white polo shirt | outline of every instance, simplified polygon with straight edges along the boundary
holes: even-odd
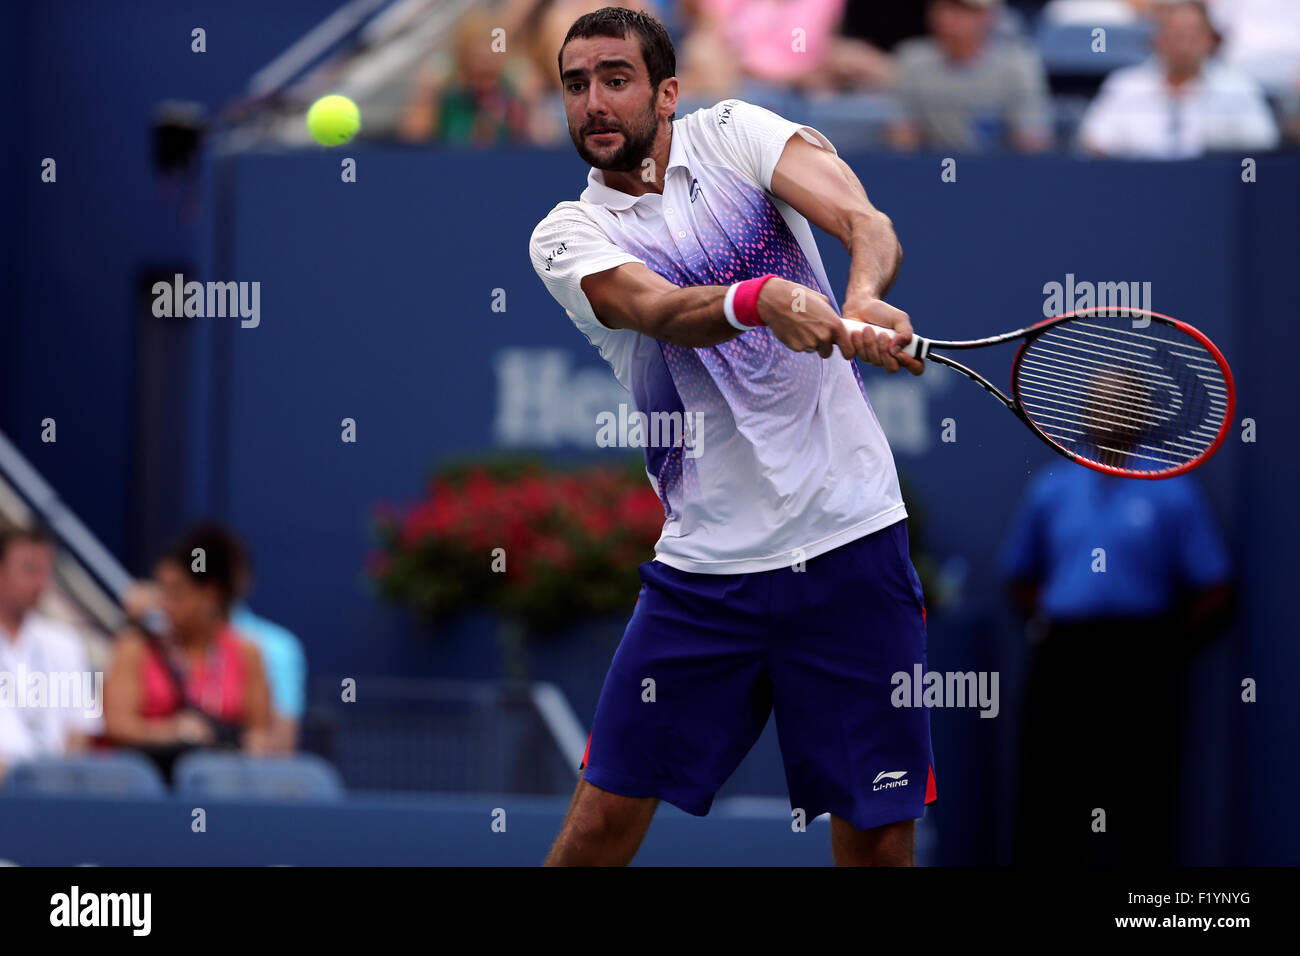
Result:
[[[1144,159],[1177,159],[1197,156],[1210,151],[1274,148],[1278,141],[1278,131],[1260,88],[1253,80],[1213,61],[1205,63],[1200,75],[1187,82],[1178,96],[1173,96],[1158,61],[1152,61],[1114,71],[1103,84],[1098,95],[1084,115],[1079,132],[1080,144],[1111,156]]]
[[[97,682],[93,674],[89,674],[81,638],[70,628],[35,613],[27,614],[15,638],[0,628],[0,762],[8,765],[42,756],[56,756],[65,753],[68,733],[97,734],[102,728],[102,678]]]
[[[835,149],[820,133],[742,101],[728,100],[675,121],[663,191],[635,197],[606,186],[601,172],[592,168],[580,200],[559,203],[534,231],[529,245],[532,264],[550,292],[611,367],[647,420],[675,414],[698,433],[672,446],[646,447],[647,473],[666,510],[655,559],[681,570],[706,573],[740,573],[769,570],[813,557],[906,518],[892,456],[855,365],[835,350],[831,358],[789,351],[767,328],[756,328],[716,347],[691,349],[600,324],[581,287],[581,278],[629,262],[640,262],[678,286],[723,285],[769,273],[810,286],[837,303],[806,219],[770,193],[772,173],[788,140],[797,133],[822,148]]]

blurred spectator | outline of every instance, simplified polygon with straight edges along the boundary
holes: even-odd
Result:
[[[260,653],[271,693],[271,716],[267,747],[269,752],[288,753],[296,749],[305,700],[306,684],[306,661],[300,640],[289,630],[253,612],[245,600],[252,589],[251,561],[246,546],[236,535],[224,528],[209,526],[208,530],[223,539],[225,548],[231,556],[237,598],[230,611],[230,623],[239,636],[254,644]],[[156,585],[143,582],[134,588],[126,603],[131,618],[140,619],[161,608],[160,593]]]
[[[678,53],[678,74],[683,101],[704,103],[739,95],[745,80],[744,66],[720,26],[711,21],[702,0],[685,0],[683,8],[687,29],[676,45]]]
[[[1084,149],[1098,155],[1151,159],[1186,158],[1217,150],[1274,148],[1278,141],[1278,130],[1261,91],[1253,80],[1211,59],[1219,40],[1200,0],[1175,0],[1157,6],[1153,60],[1111,73],[1084,116],[1078,137]]]
[[[1089,469],[1060,463],[1033,477],[1015,518],[1001,556],[1001,568],[1021,609],[1031,617],[1029,632],[1032,641],[1023,708],[1017,862],[1063,866],[1131,862],[1172,864],[1176,842],[1184,675],[1189,658],[1224,621],[1228,605],[1229,559],[1203,494],[1190,476],[1149,482],[1108,476]],[[1106,812],[1106,833],[1092,832],[1093,814],[1098,807]]]
[[[236,553],[239,559],[236,576],[236,601],[230,616],[230,622],[240,635],[251,641],[260,651],[269,682],[272,708],[268,746],[270,751],[287,753],[297,749],[300,726],[305,703],[306,661],[301,642],[291,631],[253,612],[245,600],[252,589],[251,565],[247,550],[236,542]]]
[[[1057,23],[1084,24],[1090,26],[1103,26],[1113,24],[1126,24],[1135,22],[1151,13],[1153,7],[1163,0],[1052,0],[1042,9],[1042,16]]]
[[[927,15],[931,36],[902,42],[897,49],[897,93],[904,117],[891,128],[890,139],[895,148],[908,149],[923,147],[967,152],[1006,146],[1024,152],[1042,151],[1051,145],[1051,112],[1047,83],[1041,61],[1033,51],[1014,42],[990,42],[989,35],[1002,0],[929,0]]]
[[[562,135],[566,127],[560,89],[558,54],[569,29],[580,16],[607,6],[641,9],[653,14],[673,33],[677,22],[675,6],[679,0],[509,0],[505,8],[506,22],[515,24],[512,33],[530,37],[530,62],[540,95],[552,97],[558,135]],[[678,43],[679,52],[683,44]],[[684,4],[690,0],[680,0]]]
[[[926,34],[925,4],[919,0],[912,2],[894,4],[848,3],[839,26],[839,35],[834,39],[825,69],[830,86],[841,91],[888,89],[894,86],[897,77],[896,60],[891,51],[902,41]]]
[[[529,60],[510,51],[509,34],[504,35],[505,49],[495,49],[493,31],[501,25],[489,11],[472,9],[457,22],[449,63],[428,65],[418,73],[397,130],[403,140],[488,147],[503,143],[548,142],[558,135],[557,123],[547,122],[550,112],[537,108],[537,86]]]
[[[239,560],[228,535],[216,527],[200,527],[190,532],[158,561],[155,576],[159,605],[154,613],[136,596],[128,610],[141,613],[136,623],[119,634],[105,689],[105,719],[107,735],[112,742],[144,750],[168,773],[177,755],[192,747],[239,747],[251,753],[270,753],[270,694],[260,654],[255,646],[239,637],[229,621],[229,612],[237,596]]]
[[[811,91],[883,87],[892,80],[892,58],[867,42],[838,35],[837,27],[845,14],[846,0],[688,0],[683,9],[693,21],[693,28],[683,43],[683,85],[694,94],[729,95],[736,92],[740,78],[780,87]]]
[[[1295,0],[1209,0],[1208,7],[1211,21],[1223,39],[1221,58],[1225,65],[1254,79],[1270,96],[1279,97],[1286,96],[1300,85],[1300,3]]]
[[[39,757],[63,755],[84,750],[90,737],[99,734],[103,722],[92,714],[100,707],[99,689],[91,679],[94,700],[64,700],[59,688],[75,682],[78,695],[85,697],[87,670],[83,645],[76,632],[37,613],[36,608],[52,581],[54,550],[52,539],[42,530],[0,530],[0,681],[7,685],[7,692],[0,693],[0,780],[15,763]],[[32,699],[39,693],[44,699]]]

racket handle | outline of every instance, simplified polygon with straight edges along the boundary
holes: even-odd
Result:
[[[866,329],[872,329],[885,339],[886,343],[891,342],[896,333],[890,329],[847,318],[841,318],[844,325],[851,331]],[[928,341],[914,334],[909,342],[900,348],[900,352],[914,358],[925,358],[928,351]]]

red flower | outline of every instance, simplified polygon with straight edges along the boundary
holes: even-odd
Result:
[[[385,579],[385,594],[442,613],[473,606],[497,607],[545,627],[595,614],[623,612],[638,590],[636,566],[650,558],[664,519],[663,505],[643,477],[604,467],[557,473],[538,467],[513,471],[508,479],[479,466],[455,478],[443,475],[428,484],[426,497],[398,516],[390,506],[377,506],[375,521],[380,530],[381,550],[366,561],[371,575]],[[491,574],[489,570],[493,548],[506,550],[506,574]]]

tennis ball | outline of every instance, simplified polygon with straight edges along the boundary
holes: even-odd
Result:
[[[313,103],[306,114],[306,124],[313,138],[322,145],[329,146],[341,145],[349,141],[360,128],[360,115],[358,107],[352,100],[344,96],[335,94],[322,97]]]

